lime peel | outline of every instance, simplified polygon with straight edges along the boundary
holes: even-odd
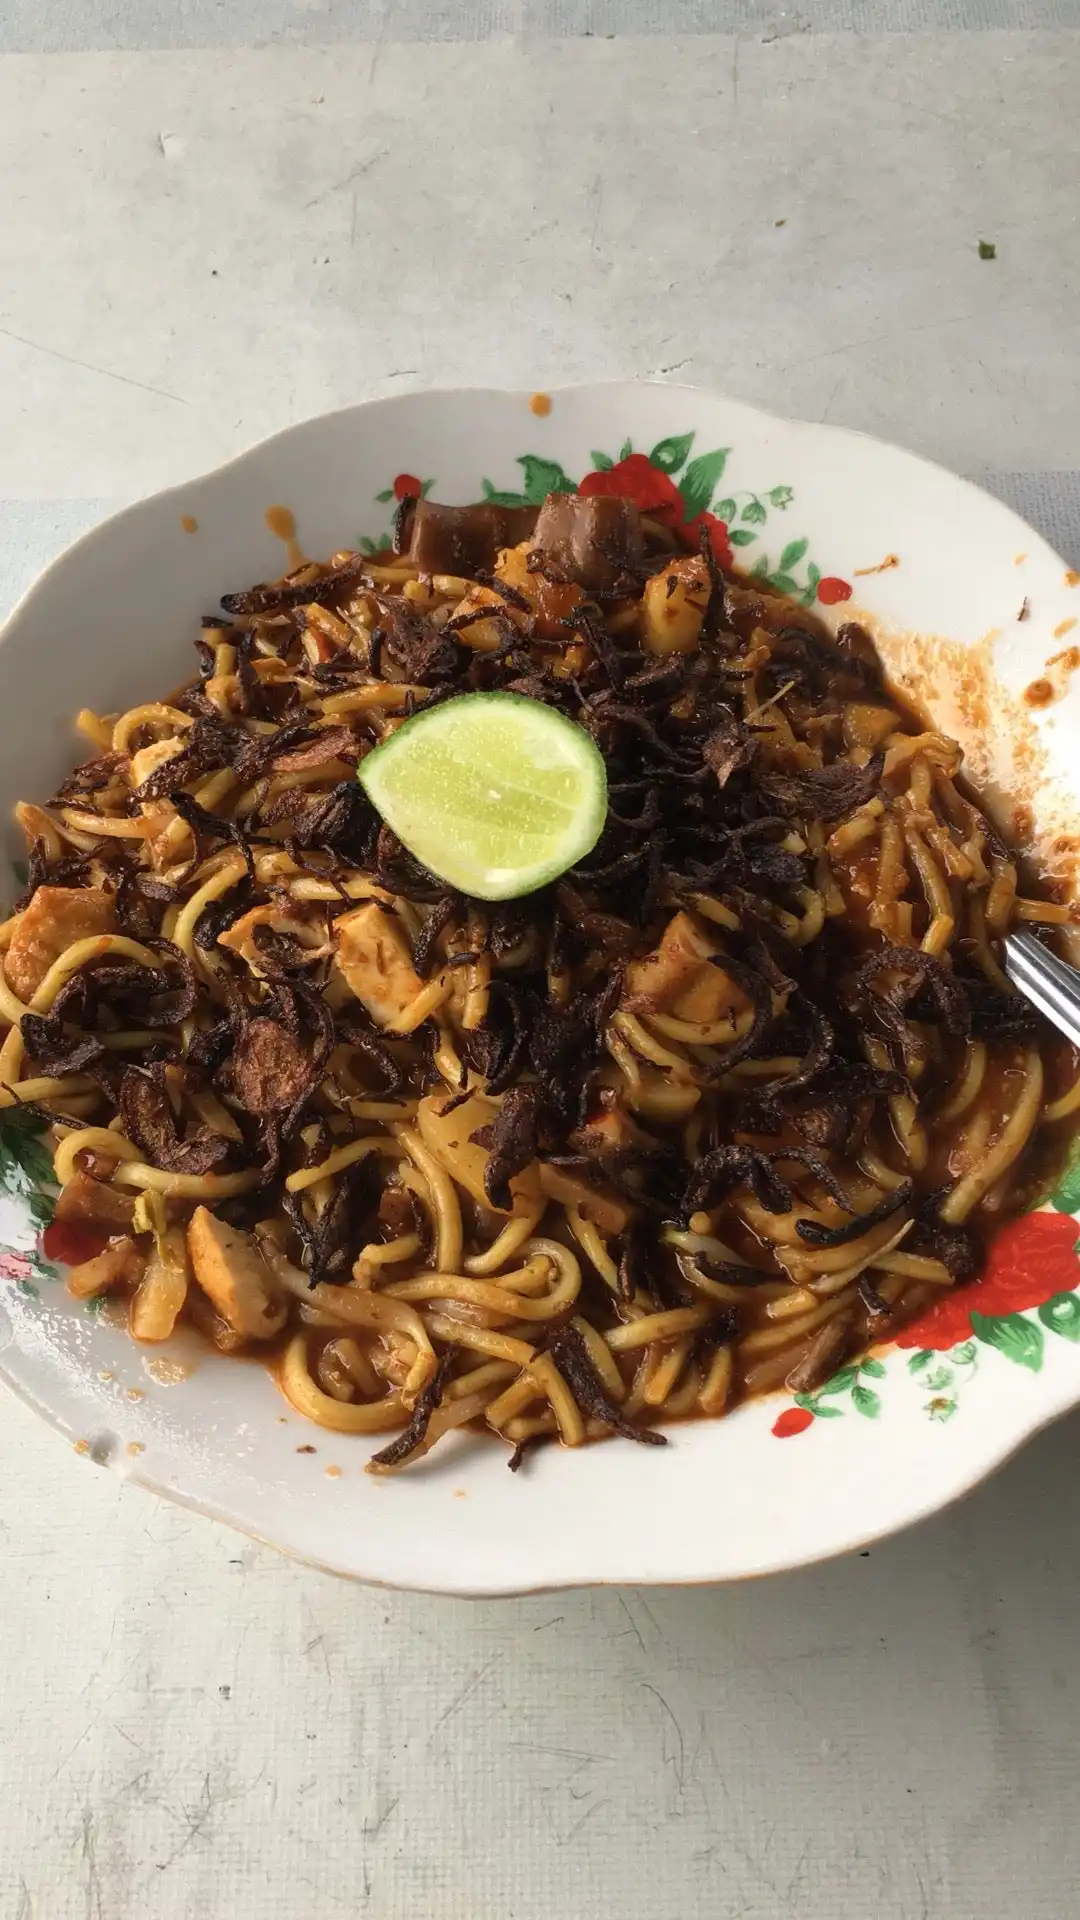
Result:
[[[599,840],[607,813],[607,779],[603,758],[588,732],[555,710],[524,695],[496,692],[460,695],[413,716],[361,762],[356,775],[377,810],[404,846],[436,876],[464,894],[487,900],[511,899],[536,891],[582,859]]]

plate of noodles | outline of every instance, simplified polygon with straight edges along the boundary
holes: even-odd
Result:
[[[1079,1059],[1008,986],[1002,937],[1023,924],[1068,952],[1077,910],[1079,578],[1013,513],[947,472],[851,432],[781,420],[692,388],[632,383],[532,395],[464,390],[394,397],[305,423],[104,523],[50,566],[9,619],[0,644],[0,786],[9,876],[0,951],[0,1376],[90,1458],[319,1566],[368,1581],[472,1595],[601,1582],[721,1581],[792,1567],[879,1538],[955,1499],[1080,1396]]]

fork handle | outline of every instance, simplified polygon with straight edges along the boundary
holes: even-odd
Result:
[[[1080,1046],[1080,972],[1053,954],[1034,936],[1028,932],[1010,933],[1005,942],[1005,970],[1012,983],[1073,1043]]]

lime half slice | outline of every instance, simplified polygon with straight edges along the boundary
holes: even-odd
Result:
[[[359,764],[358,778],[376,808],[399,839],[429,870],[465,894],[488,900],[507,899],[531,893],[567,870],[598,842],[608,809],[605,762],[587,732],[541,702],[510,693],[477,693],[455,697],[408,720]]]

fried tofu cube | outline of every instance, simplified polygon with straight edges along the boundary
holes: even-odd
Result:
[[[658,656],[695,650],[698,645],[711,588],[707,565],[701,556],[693,555],[673,560],[647,582],[642,599],[642,644],[645,651]]]
[[[337,964],[353,994],[359,999],[380,1027],[392,1029],[421,991],[423,985],[414,968],[408,943],[398,920],[372,901],[336,920],[334,931],[337,944]]]
[[[471,1135],[495,1121],[499,1111],[499,1102],[475,1093],[460,1103],[443,1092],[424,1096],[418,1105],[417,1124],[423,1142],[456,1183],[481,1205],[501,1214],[504,1210],[495,1208],[487,1194],[485,1179],[489,1158],[488,1150],[473,1141]],[[539,1198],[537,1167],[531,1164],[509,1182],[515,1213],[529,1210]]]
[[[56,960],[77,941],[116,930],[114,895],[104,889],[76,889],[44,885],[38,888],[20,920],[6,954],[4,971],[8,984],[24,1003],[30,1000]]]
[[[657,947],[627,969],[627,1004],[635,1011],[652,1012],[669,1010],[680,995],[693,985],[708,966],[714,949],[704,938],[686,912],[679,910],[668,924]]]
[[[130,767],[131,785],[136,789],[163,765],[183,751],[184,741],[176,737],[152,742],[136,751],[131,757]]]
[[[685,912],[679,911],[668,924],[657,948],[628,969],[626,1006],[633,1012],[648,1013],[664,1012],[696,1025],[709,1026],[744,1010],[749,1003],[746,994],[724,970],[722,957]]]
[[[188,1226],[188,1248],[195,1279],[232,1330],[243,1337],[258,1340],[273,1337],[285,1323],[287,1302],[264,1261],[253,1237],[226,1224],[205,1207],[197,1208]]]

